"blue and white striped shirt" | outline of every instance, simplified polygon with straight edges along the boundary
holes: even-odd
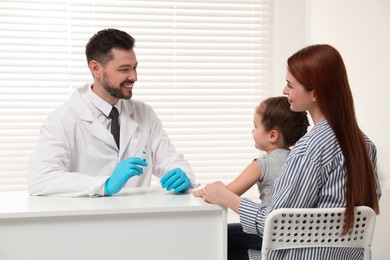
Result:
[[[271,205],[263,206],[255,203],[245,198],[242,199],[239,206],[240,221],[245,232],[263,235],[265,219],[272,210],[279,208],[316,208],[345,207],[345,187],[346,173],[344,167],[344,158],[333,131],[327,121],[323,121],[314,126],[312,130],[299,140],[291,151],[284,166],[282,175],[276,180],[273,192]],[[271,251],[268,259],[286,259],[293,260],[310,259],[343,260],[362,259],[363,254],[362,250],[348,248],[313,248],[309,249],[298,249]],[[379,198],[381,193],[376,163],[376,146],[366,137],[369,148],[369,152],[372,159],[377,181],[377,193]],[[261,253],[249,250],[250,259],[261,259]]]

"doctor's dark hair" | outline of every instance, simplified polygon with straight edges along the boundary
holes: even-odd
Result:
[[[306,112],[294,112],[290,109],[290,105],[288,101],[288,98],[284,96],[278,97],[271,97],[264,100],[260,104],[256,109],[256,113],[262,116],[262,123],[266,131],[270,131],[274,129],[278,130],[281,134],[285,145],[289,147],[294,145],[300,138],[306,134],[309,123]]]
[[[352,231],[354,223],[354,207],[362,205],[369,206],[378,214],[379,208],[376,186],[375,170],[369,152],[365,137],[360,129],[356,118],[353,98],[347,75],[347,71],[340,53],[336,49],[329,45],[324,44],[322,45],[312,45],[304,48],[292,55],[287,62],[289,71],[305,88],[307,92],[313,91],[318,106],[334,132],[345,160],[344,166],[346,171],[346,203],[345,220],[342,235]]]
[[[89,42],[87,43],[85,52],[88,64],[91,60],[95,60],[103,65],[114,58],[112,53],[112,49],[115,48],[125,50],[131,50],[134,48],[135,40],[134,38],[125,32],[117,29],[108,28],[100,31],[90,38]]]

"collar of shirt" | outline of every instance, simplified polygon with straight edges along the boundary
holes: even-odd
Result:
[[[110,129],[110,120],[108,117],[111,111],[112,107],[112,105],[105,101],[92,91],[92,85],[90,85],[86,93],[87,100],[88,98],[90,102],[90,107],[93,115],[95,119],[102,123],[109,131]],[[119,114],[121,113],[121,99],[119,99],[115,106],[118,110]],[[120,121],[119,119],[119,123],[120,125]]]
[[[102,113],[107,117],[108,117],[111,111],[112,107],[112,105],[107,102],[100,97],[95,93],[92,90],[92,86],[88,89],[87,94],[87,95],[90,100],[95,107],[99,109],[101,113]],[[119,115],[121,111],[121,105],[120,98],[117,103],[114,106],[118,109]]]

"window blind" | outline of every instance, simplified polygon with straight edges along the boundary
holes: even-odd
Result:
[[[86,44],[89,38],[99,30],[106,28],[116,28],[126,31],[136,39],[135,51],[138,59],[138,81],[135,85],[133,97],[151,105],[155,110],[176,147],[192,165],[198,180],[203,184],[216,180],[227,182],[234,178],[258,154],[251,136],[254,108],[270,91],[271,24],[272,10],[271,0],[248,1],[243,0],[149,1],[91,1],[79,0],[61,1],[57,0],[23,1],[0,1],[0,190],[27,190],[27,168],[38,138],[39,130],[46,117],[69,97],[73,90],[92,80],[84,54]]]

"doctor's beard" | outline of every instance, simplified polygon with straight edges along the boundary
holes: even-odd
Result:
[[[130,89],[129,95],[124,95],[123,91],[122,93],[122,88],[128,88],[124,85],[129,83],[129,81],[122,82],[119,87],[120,88],[116,88],[111,85],[106,74],[107,73],[103,73],[102,85],[104,88],[112,97],[120,99],[130,99],[132,96],[132,92]],[[132,84],[135,82],[130,82]]]

